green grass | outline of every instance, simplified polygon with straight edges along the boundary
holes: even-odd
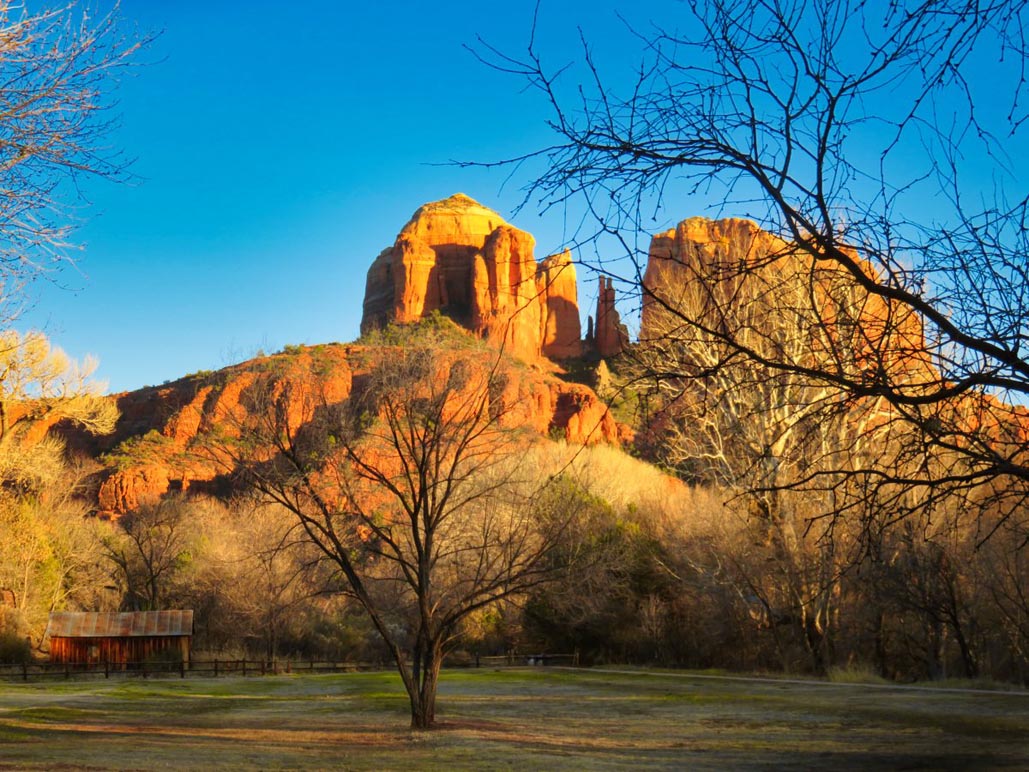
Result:
[[[489,670],[447,671],[442,677],[438,710],[440,730],[425,734],[408,731],[407,701],[397,677],[387,672],[247,678],[85,681],[50,684],[0,683],[0,768],[35,769],[177,768],[514,769],[783,769],[978,769],[1029,768],[1029,694],[945,692],[858,684],[797,683],[757,679],[726,679],[689,673],[609,672],[545,669]]]

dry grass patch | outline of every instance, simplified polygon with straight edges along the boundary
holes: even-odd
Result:
[[[283,677],[91,682],[51,684],[0,684],[0,766],[22,769],[252,768],[443,769],[816,768],[851,769],[888,768],[1029,768],[1029,695],[910,691],[861,686],[725,680],[684,675],[523,669],[499,671],[451,671],[444,674],[440,692],[440,729],[430,733],[409,732],[406,699],[398,679],[391,674],[292,675]]]

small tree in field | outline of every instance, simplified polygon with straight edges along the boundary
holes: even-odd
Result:
[[[334,397],[315,360],[305,373],[279,378],[270,371],[249,390],[248,419],[238,425],[239,437],[222,445],[261,495],[291,511],[314,545],[334,564],[390,651],[410,699],[412,728],[427,729],[434,725],[437,682],[441,664],[469,614],[544,581],[548,570],[541,559],[562,524],[558,513],[537,519],[529,498],[533,488],[531,475],[518,468],[515,455],[525,445],[518,433],[507,427],[509,411],[504,402],[505,374],[487,349],[446,348],[431,332],[412,335],[403,347],[370,348],[367,372],[356,377],[348,398]]]

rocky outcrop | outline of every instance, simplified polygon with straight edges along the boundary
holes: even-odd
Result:
[[[142,464],[126,470],[117,471],[105,480],[98,493],[99,512],[109,516],[134,511],[142,507],[156,505],[170,489],[172,484],[168,468],[155,464]]]
[[[364,333],[392,322],[410,323],[438,311],[515,356],[530,361],[540,357],[563,358],[579,354],[579,325],[574,270],[568,253],[537,263],[533,257],[535,242],[531,235],[507,224],[499,214],[458,193],[449,198],[422,206],[398,234],[393,246],[380,253],[368,271],[361,329]]]
[[[115,397],[123,414],[113,437],[96,439],[90,448],[88,438],[76,437],[76,446],[101,457],[106,466],[97,504],[102,515],[115,516],[156,503],[169,494],[181,492],[229,495],[238,481],[234,463],[220,441],[254,420],[253,407],[269,394],[275,407],[294,430],[310,419],[312,405],[334,404],[349,398],[365,379],[373,363],[396,352],[393,348],[333,344],[304,348],[248,362],[200,377],[186,378],[159,388],[149,388]],[[559,437],[573,443],[618,442],[619,428],[603,402],[588,387],[567,383],[539,370],[509,363],[504,366],[503,391],[496,397],[502,425],[512,429],[529,429],[544,437]]]
[[[738,275],[740,267],[788,254],[789,249],[786,242],[759,228],[749,220],[730,218],[714,221],[699,216],[679,222],[677,228],[652,236],[644,279],[640,340],[649,340],[663,333],[662,320],[668,307],[675,308],[688,300],[689,290],[701,280],[730,281]]]
[[[599,281],[595,323],[588,338],[588,345],[595,354],[603,358],[616,356],[624,350],[628,342],[628,334],[626,326],[622,324],[615,303],[616,297],[611,278],[600,276]]]
[[[809,331],[798,351],[807,356],[833,357],[844,350],[854,359],[848,367],[865,368],[868,378],[887,379],[894,383],[937,383],[939,376],[930,359],[920,318],[907,307],[864,292],[846,269],[829,261],[815,261],[789,243],[744,219],[711,220],[698,217],[682,221],[675,229],[653,236],[643,283],[643,304],[639,339],[643,343],[663,337],[670,328],[680,328],[685,319],[703,319],[713,329],[722,327],[727,334],[758,336],[772,344],[778,309],[794,328]],[[759,317],[735,332],[724,325],[744,324],[739,308],[753,300]],[[854,254],[854,260],[874,277],[877,271]]]
[[[536,279],[537,291],[542,301],[541,316],[541,349],[545,356],[557,359],[573,358],[582,355],[581,327],[577,296],[577,281],[575,268],[569,250],[547,257],[538,266]]]

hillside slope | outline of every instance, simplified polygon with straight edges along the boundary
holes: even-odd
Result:
[[[391,345],[329,344],[310,347],[289,347],[288,351],[238,364],[213,373],[187,377],[160,387],[151,387],[114,396],[121,414],[115,433],[105,438],[71,436],[72,444],[103,462],[97,506],[99,513],[116,516],[157,501],[171,493],[188,491],[224,495],[233,491],[235,470],[229,462],[212,449],[212,439],[250,420],[257,387],[269,379],[281,384],[314,383],[330,402],[346,400],[372,365],[395,350]],[[525,365],[482,345],[474,354],[482,364],[496,364],[504,370],[506,386],[500,399],[505,409],[505,423],[513,429],[530,429],[540,435],[580,444],[618,441],[618,427],[606,406],[587,386],[565,382],[543,370]]]

